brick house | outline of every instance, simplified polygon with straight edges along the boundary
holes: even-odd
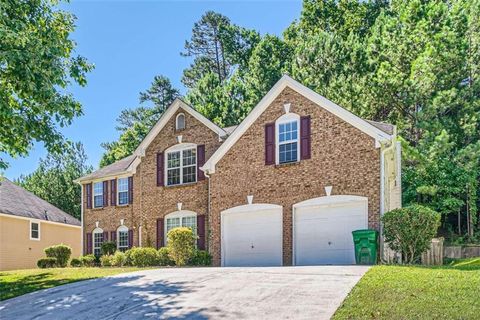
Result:
[[[265,265],[353,264],[354,260],[351,231],[366,228],[381,229],[380,216],[385,212],[401,205],[400,166],[400,145],[396,141],[395,127],[388,124],[363,120],[287,76],[283,76],[242,122],[237,127],[221,128],[178,99],[169,107],[132,155],[77,180],[82,185],[84,253],[99,253],[102,241],[115,240],[120,251],[135,246],[153,246],[158,248],[165,245],[167,231],[178,226],[192,227],[198,235],[197,248],[209,250],[213,257],[214,265],[230,266]]]

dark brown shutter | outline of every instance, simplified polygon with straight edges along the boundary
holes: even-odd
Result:
[[[103,241],[106,242],[108,242],[108,237],[109,239],[108,235],[109,235],[108,231],[104,231],[103,237]]]
[[[103,181],[103,207],[107,207],[108,205],[108,197],[109,199],[108,186],[109,185],[108,181]]]
[[[274,123],[270,123],[265,125],[265,164],[267,165],[271,165],[275,163],[275,125]]]
[[[86,251],[85,249],[86,254],[91,254],[92,252],[92,233],[87,233],[86,236]]]
[[[156,222],[157,224],[157,249],[164,246],[164,219],[162,218],[158,218]]]
[[[300,131],[301,133],[300,138],[301,158],[302,160],[311,158],[311,125],[310,116],[303,116],[302,118],[301,116]]]
[[[205,175],[203,171],[199,168],[205,164],[205,145],[198,145],[197,148],[197,176],[199,181],[203,180],[205,179]]]
[[[129,230],[128,233],[128,248],[132,248],[133,244],[133,230]]]
[[[205,250],[205,232],[206,234],[205,226],[205,215],[197,215],[197,237],[198,235],[197,244],[197,248],[200,250]]]
[[[164,171],[163,167],[164,167],[163,153],[159,152],[158,154],[157,152],[157,173],[156,171],[157,177],[157,186],[164,186]]]
[[[85,185],[85,189],[87,205],[86,207],[89,209],[93,208],[92,207],[92,183],[90,183]]]
[[[116,236],[117,232],[116,231],[112,231],[110,232],[111,236],[111,241],[116,242]]]
[[[128,203],[131,204],[133,203],[133,177],[131,176],[132,177],[128,177]]]
[[[114,180],[110,180],[111,198],[111,204],[112,206],[116,206],[116,179],[112,179]]]

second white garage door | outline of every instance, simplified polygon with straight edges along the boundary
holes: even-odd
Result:
[[[251,204],[233,208],[223,211],[221,216],[222,250],[222,266],[282,266],[282,207],[277,205],[263,204]]]
[[[305,201],[294,206],[294,265],[348,264],[355,264],[354,248],[352,236],[352,231],[360,229],[366,229],[368,225],[368,207],[367,198],[355,196],[340,195],[338,196],[322,197]]]

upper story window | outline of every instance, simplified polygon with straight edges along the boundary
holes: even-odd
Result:
[[[33,240],[40,240],[40,224],[39,222],[35,222],[31,221],[30,224],[30,239]]]
[[[94,208],[98,208],[103,207],[103,182],[95,182],[93,186],[94,192],[94,196],[93,200],[94,204]]]
[[[118,205],[124,205],[128,204],[129,199],[128,198],[128,187],[129,189],[128,183],[129,179],[127,178],[120,178],[117,180],[118,185],[117,189],[118,195]]]
[[[101,247],[104,239],[103,238],[103,230],[99,228],[96,228],[93,232],[93,241],[92,245],[93,247],[93,251],[94,255],[98,256],[101,255]]]
[[[276,160],[277,164],[281,164],[286,163],[295,162],[299,160],[299,150],[300,152],[299,143],[299,116],[295,114],[291,113],[287,113],[276,121],[276,125],[277,139],[276,137],[277,146],[276,150],[277,150]]]
[[[169,151],[167,152],[166,161],[166,180],[168,186],[172,185],[176,185],[196,182],[197,177],[197,162],[196,145],[188,144],[179,150],[176,145],[177,150]]]
[[[181,113],[177,115],[176,120],[176,130],[181,130],[185,129],[185,115],[182,113]]]
[[[129,244],[128,229],[126,226],[120,226],[117,230],[117,246],[118,250],[123,252],[127,250],[129,248]]]

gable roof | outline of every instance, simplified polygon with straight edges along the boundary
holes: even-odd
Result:
[[[4,179],[0,181],[0,213],[4,214],[35,219],[67,224],[71,225],[80,226],[81,224],[79,220],[70,215],[30,192],[4,178]]]
[[[176,112],[180,108],[191,115],[210,129],[219,135],[219,138],[226,136],[227,134],[224,130],[215,124],[197,111],[195,110],[180,99],[176,98],[172,104],[170,105],[140,144],[135,151],[133,155],[140,156],[145,156],[145,151],[154,139],[164,127],[170,119]]]
[[[98,178],[101,178],[125,173],[129,173],[129,167],[135,159],[135,155],[131,155],[124,158],[93,172],[76,180],[77,183],[94,180]]]
[[[375,125],[357,116],[324,97],[286,75],[284,75],[270,90],[252,110],[248,115],[213,154],[201,169],[209,173],[215,173],[215,166],[218,162],[239,139],[267,108],[282,91],[287,87],[292,89],[331,113],[355,127],[373,138],[378,142],[392,140],[392,134],[387,132]]]

